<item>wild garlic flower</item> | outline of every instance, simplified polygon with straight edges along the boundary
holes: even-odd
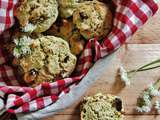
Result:
[[[119,70],[119,74],[122,82],[124,82],[126,86],[129,85],[130,85],[130,80],[128,76],[127,72],[124,68],[123,66],[120,66]]]
[[[156,88],[155,87],[153,84],[150,84],[147,90],[150,92],[150,95],[160,97],[160,91]]]
[[[31,50],[30,46],[33,42],[33,41],[30,37],[24,36],[18,39],[14,39],[14,42],[16,46],[13,51],[13,55],[18,58],[22,55],[31,54]]]
[[[158,80],[153,84],[150,84],[148,88],[142,93],[138,100],[137,105],[138,107],[135,109],[139,112],[149,112],[151,109],[153,105],[152,102],[153,97],[160,97],[160,90],[159,92],[160,84],[160,79]],[[155,104],[155,108],[160,114],[160,101],[156,101]]]
[[[155,101],[155,108],[159,114],[160,112],[160,99],[159,101]]]
[[[143,106],[141,107],[137,107],[136,109],[137,111],[142,113],[143,112],[150,112],[151,111],[151,107],[149,106]]]
[[[22,29],[23,32],[27,32],[32,33],[36,28],[36,26],[30,23],[29,23],[24,27]]]
[[[139,100],[138,103],[138,105],[136,109],[138,112],[150,112],[151,111],[152,103],[151,104],[152,97],[148,91],[144,91],[142,94],[142,96],[140,96],[138,100]]]
[[[122,80],[125,84],[126,85],[130,85],[130,82],[131,74],[135,75],[135,73],[143,71],[145,71],[153,69],[160,67],[160,59],[156,59],[158,60],[155,60],[138,68],[136,69],[131,70],[129,71],[125,70],[123,66],[120,66],[119,70],[119,74],[121,78],[121,82]],[[159,96],[159,92],[155,91],[157,90],[152,90],[153,95]]]

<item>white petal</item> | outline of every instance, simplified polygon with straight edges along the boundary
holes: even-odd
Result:
[[[145,112],[150,112],[151,110],[152,109],[148,106],[142,106],[142,110]]]
[[[125,84],[126,85],[130,85],[130,79],[128,77],[127,71],[125,70],[123,66],[120,66],[119,70],[119,74],[121,78],[121,82],[122,80]]]
[[[28,24],[23,28],[22,29],[23,32],[33,32],[36,28],[36,26],[30,23]]]

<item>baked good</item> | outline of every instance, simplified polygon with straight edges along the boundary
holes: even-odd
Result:
[[[76,30],[71,19],[67,20],[69,19],[63,19],[56,22],[56,23],[52,25],[52,26],[47,32],[47,34],[54,35],[60,37],[61,37],[66,40],[67,40],[68,44],[69,43],[71,51],[74,55],[78,55],[82,52],[84,48],[85,42],[84,38],[80,35],[79,31]]]
[[[71,51],[74,55],[78,55],[84,50],[85,42],[85,41],[82,37],[78,31],[74,31],[72,35],[69,39],[69,42]]]
[[[16,10],[15,15],[19,21],[19,23],[21,27],[23,32],[33,32],[40,33],[46,31],[56,20],[58,16],[58,4],[56,0],[20,0]]]
[[[56,23],[53,24],[48,31],[46,31],[47,34],[54,35],[60,37],[61,37],[66,40],[68,40],[68,39],[72,34],[72,33],[74,30],[74,26],[72,20],[68,19],[70,20],[66,19],[63,19],[59,20],[59,18],[56,22]]]
[[[63,18],[68,18],[72,16],[74,11],[80,2],[84,1],[82,0],[58,0],[59,6],[60,16]]]
[[[73,22],[76,26],[77,29],[80,30],[81,35],[85,38],[88,39],[92,38],[92,37],[96,36],[100,38],[106,37],[106,35],[110,32],[112,25],[112,14],[107,4],[101,2],[95,1],[86,1],[84,2],[79,4],[79,5],[75,11],[74,10],[73,17]]]
[[[42,34],[30,33],[26,33],[21,31],[17,28],[13,29],[14,33],[13,31],[12,33],[9,40],[6,42],[2,44],[4,49],[7,50],[11,55],[13,52],[13,50],[15,46],[14,39],[18,39],[24,36],[27,36],[34,39],[42,36]]]
[[[69,46],[67,42],[61,38],[56,37],[52,36],[43,36],[39,38],[35,39],[31,39],[30,37],[24,36],[18,39],[15,39],[15,43],[16,45],[13,52],[17,66],[19,66],[23,71],[24,76],[24,80],[31,85],[35,86],[43,82],[52,82],[58,79],[69,77],[73,71],[76,65],[76,56],[73,55],[70,51]]]
[[[120,98],[116,96],[111,95],[107,94],[109,95],[104,95],[100,93],[97,94],[92,97],[88,97],[84,98],[83,103],[82,101],[81,112],[81,120],[123,120],[123,116],[121,112],[122,110],[122,102]]]

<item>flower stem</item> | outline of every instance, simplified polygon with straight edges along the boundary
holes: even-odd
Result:
[[[160,59],[153,61],[152,62],[142,66],[143,67],[137,68],[139,69],[132,70],[126,73],[129,73],[127,74],[134,73],[144,71],[150,70],[153,69],[160,67]]]
[[[160,79],[158,79],[154,84],[154,86],[156,89],[160,89]]]

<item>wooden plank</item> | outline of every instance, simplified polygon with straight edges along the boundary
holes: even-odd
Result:
[[[152,61],[153,60],[160,58],[160,44],[127,44],[129,45],[124,45],[121,49],[117,51],[115,56],[112,61],[109,67],[102,74],[102,75],[92,87],[86,92],[85,96],[89,95],[93,95],[97,93],[97,92],[101,92],[105,94],[111,93],[120,96],[123,100],[126,115],[137,115],[140,113],[135,112],[136,102],[139,95],[145,88],[149,83],[153,82],[159,78],[160,69],[157,69],[149,71],[139,73],[131,79],[132,83],[131,86],[124,87],[123,85],[119,83],[117,78],[116,77],[117,69],[119,68],[120,64],[123,64],[125,68],[129,70],[137,68],[137,67]],[[58,113],[59,114],[54,117],[58,118],[58,115],[75,115],[79,115],[79,104],[81,99],[74,104],[74,105],[62,112]],[[154,111],[151,112],[147,114],[158,114]]]
[[[128,117],[128,115],[124,117],[124,120],[159,120],[160,119],[160,115],[156,116],[144,115],[143,116],[141,115],[134,116],[130,115]],[[59,115],[45,119],[46,120],[80,120],[80,119],[79,115]]]
[[[154,44],[152,43],[160,44],[160,10],[151,18],[149,18],[151,19],[147,21],[147,23],[136,32],[128,43],[135,44]],[[160,4],[159,5],[160,7]]]

